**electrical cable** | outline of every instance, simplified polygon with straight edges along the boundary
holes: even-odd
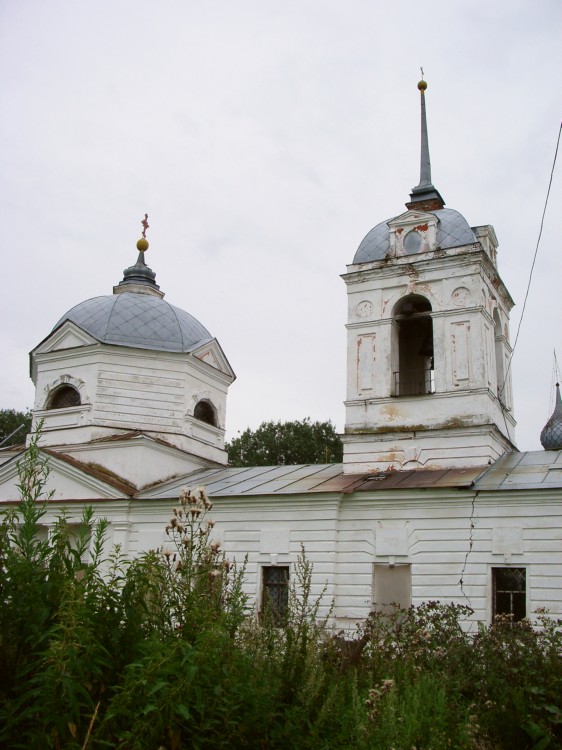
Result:
[[[556,164],[562,130],[562,122],[559,130],[554,157],[544,206],[534,255],[530,270],[528,282],[516,335],[514,343],[508,362],[504,378],[504,382],[498,394],[500,401],[506,386],[507,380],[510,370],[513,357],[517,344],[525,312],[526,305],[529,294],[534,268],[538,253],[547,208]]]

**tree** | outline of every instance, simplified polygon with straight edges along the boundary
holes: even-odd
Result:
[[[247,429],[238,437],[226,444],[230,465],[238,467],[255,466],[336,463],[341,462],[343,457],[343,446],[340,438],[331,422],[311,422],[309,417],[301,421],[281,422],[265,421],[255,430]]]
[[[0,412],[0,447],[4,448],[8,446],[21,444],[25,443],[25,436],[30,432],[32,419],[31,411],[22,412],[11,409],[2,409]],[[19,429],[14,435],[12,433],[23,424],[23,429]],[[11,435],[9,439],[4,442],[3,441]]]

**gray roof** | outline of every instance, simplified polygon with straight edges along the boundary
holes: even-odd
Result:
[[[355,474],[343,473],[343,464],[277,466],[237,468],[231,467],[219,467],[199,470],[191,474],[142,490],[138,496],[151,499],[176,497],[183,486],[205,486],[209,495],[215,497],[284,495],[296,495],[314,493],[338,493],[349,494],[355,492],[430,489],[473,488],[480,491],[489,491],[520,489],[551,489],[562,488],[562,451],[537,451],[524,453],[517,452],[505,455],[490,467],[475,467],[444,469],[424,469]]]
[[[161,351],[180,352],[189,352],[213,338],[209,332],[198,320],[188,313],[153,295],[129,292],[97,297],[82,302],[71,309],[58,321],[53,330],[69,320],[102,343]]]
[[[562,489],[562,451],[545,451],[515,452],[504,455],[490,467],[476,483],[476,489],[481,490],[542,489]]]
[[[444,208],[429,212],[437,217],[438,221],[437,242],[437,247],[443,249],[457,247],[477,242],[477,238],[464,217],[456,210]],[[365,263],[384,259],[390,248],[389,231],[388,222],[394,219],[390,219],[375,226],[365,237],[360,244],[353,260],[353,264]]]

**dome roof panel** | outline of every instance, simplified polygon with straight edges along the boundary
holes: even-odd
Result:
[[[447,249],[477,242],[477,238],[464,217],[456,210],[444,208],[429,212],[436,216],[438,220],[437,239],[437,248]],[[353,260],[353,264],[360,264],[384,259],[390,248],[390,232],[388,223],[394,219],[389,219],[388,221],[382,222],[372,229],[361,242]]]
[[[370,231],[361,242],[353,260],[354,264],[364,263],[383,259],[390,249],[389,230],[387,222],[381,222]]]
[[[447,209],[443,208],[432,212],[438,219],[437,245],[442,249],[446,249],[474,243],[477,239],[474,233],[463,216],[458,212],[452,209]]]
[[[130,292],[123,292],[119,294],[98,297],[87,300],[77,305],[67,312],[55,325],[55,329],[68,319],[102,343],[161,351],[188,352],[205,342],[212,339],[212,335],[199,321],[188,313],[155,296]]]

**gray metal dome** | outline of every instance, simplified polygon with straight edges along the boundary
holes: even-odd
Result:
[[[96,297],[82,302],[68,311],[55,325],[54,330],[67,320],[72,322],[102,343],[137,348],[174,352],[189,352],[213,338],[207,329],[196,319],[188,313],[170,304],[159,297],[148,294],[129,292],[122,292],[118,294]]]
[[[477,238],[464,217],[458,212],[452,209],[443,208],[429,212],[437,217],[438,221],[437,240],[437,248],[447,249],[477,242]],[[374,227],[363,239],[353,259],[353,264],[360,264],[384,259],[390,248],[388,221],[384,221]]]
[[[554,412],[541,432],[540,439],[542,445],[545,450],[562,450],[562,400],[560,394],[560,388],[558,383],[556,383],[556,400]]]

